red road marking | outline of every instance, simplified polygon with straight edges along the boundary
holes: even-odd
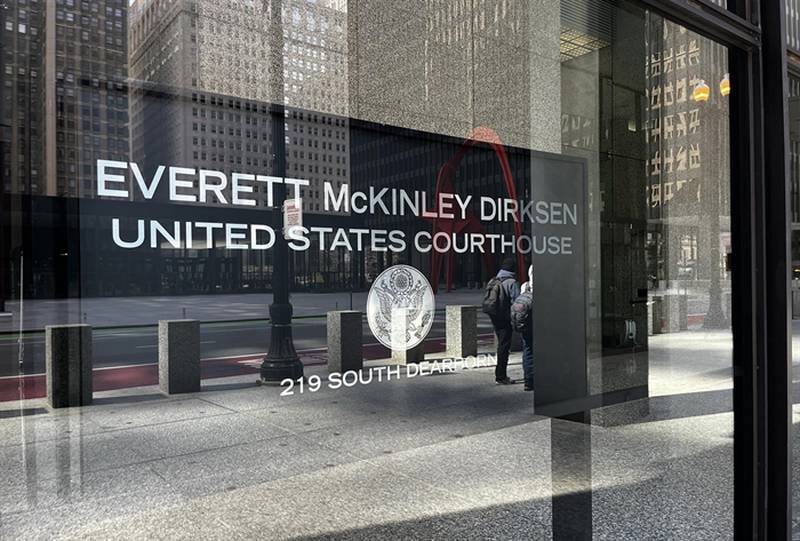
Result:
[[[702,325],[705,318],[705,314],[688,314],[687,317],[687,325],[693,326],[698,325]]]
[[[705,314],[687,314],[687,326],[691,326],[693,327],[698,326],[703,324],[705,318]],[[662,328],[666,327],[667,323],[666,319],[662,318]]]

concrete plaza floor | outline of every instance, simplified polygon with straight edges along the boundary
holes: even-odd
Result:
[[[491,367],[398,379],[333,390],[327,384],[317,391],[280,397],[282,388],[254,385],[253,375],[205,381],[201,393],[164,398],[153,386],[96,394],[93,406],[48,412],[41,401],[2,404],[0,416],[0,539],[551,539],[554,513],[560,528],[566,519],[590,525],[595,539],[726,539],[732,536],[733,494],[730,333],[687,332],[650,337],[650,399],[594,410],[591,425],[539,417],[533,413],[532,396],[519,386],[495,386]],[[518,357],[513,358],[511,376],[522,376]],[[328,376],[324,367],[312,367],[306,375]]]

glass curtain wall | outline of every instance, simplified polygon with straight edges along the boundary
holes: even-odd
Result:
[[[791,281],[790,300],[792,319],[792,410],[793,414],[792,425],[793,430],[792,435],[793,464],[792,469],[792,529],[794,537],[800,536],[800,485],[798,481],[800,469],[798,450],[800,450],[800,433],[797,426],[800,416],[799,401],[796,388],[798,364],[800,360],[800,327],[797,322],[800,317],[800,237],[798,233],[800,229],[800,109],[798,109],[800,94],[800,79],[795,75],[789,74],[788,120],[790,136],[789,141],[789,169],[791,181],[791,266]]]
[[[484,0],[398,2],[391,0],[131,0],[28,0],[5,4],[2,14],[2,162],[0,166],[0,467],[0,533],[2,538],[206,535],[322,539],[402,537],[464,539],[730,539],[733,534],[733,462],[729,95],[737,89],[728,77],[728,49],[632,2]],[[94,400],[57,408],[52,395],[66,384],[53,375],[56,360],[87,368]],[[304,373],[257,385],[265,356]],[[521,289],[532,293],[516,331],[509,310]],[[170,339],[188,358],[176,374],[170,371]],[[195,331],[170,336],[170,323],[197,321]],[[169,379],[193,381],[190,393],[171,394]],[[54,325],[85,325],[59,341]]]
[[[798,379],[797,368],[800,361],[800,327],[797,322],[800,317],[800,233],[800,177],[800,77],[796,66],[797,52],[800,45],[800,9],[800,4],[795,0],[785,0],[787,23],[787,54],[789,58],[788,91],[787,110],[789,130],[789,140],[788,145],[789,157],[791,230],[791,266],[789,270],[791,279],[790,301],[792,320],[792,430],[792,534],[794,539],[800,537],[800,483],[798,482],[800,469],[800,432],[796,423],[800,421],[796,383]]]

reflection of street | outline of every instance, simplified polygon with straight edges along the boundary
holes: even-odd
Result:
[[[653,296],[676,295],[685,295],[687,298],[687,308],[689,314],[705,314],[709,307],[710,296],[709,293],[709,281],[675,281],[673,286],[669,288],[650,289],[649,294]],[[723,282],[722,289],[723,296],[730,293],[731,290],[729,282]]]
[[[114,388],[147,384],[156,375],[155,366],[158,360],[157,327],[97,330],[93,335],[94,367],[103,369],[124,367],[128,368],[151,366],[148,370],[131,370],[115,372]],[[252,356],[266,352],[269,341],[269,328],[266,320],[201,324],[200,349],[204,362],[204,377],[218,377],[238,374]],[[323,316],[296,320],[293,324],[296,347],[304,363],[317,364],[325,362],[326,334],[326,321]],[[24,358],[22,374],[29,375],[44,373],[44,333],[31,333],[24,336]],[[17,362],[18,346],[16,335],[0,335],[0,378],[20,375]],[[365,357],[375,359],[388,357],[388,350],[376,343],[365,321],[364,330]],[[430,346],[439,349],[444,342],[444,313],[437,313],[429,337]],[[489,337],[492,325],[481,317],[479,321],[479,333]],[[130,381],[118,381],[120,377]]]
[[[41,330],[47,325],[74,323],[87,323],[96,327],[109,327],[156,324],[158,320],[188,318],[203,321],[224,321],[264,319],[268,316],[267,308],[272,301],[272,294],[226,294],[220,295],[110,297],[71,299],[25,300],[23,329],[28,330]],[[352,309],[364,311],[366,306],[367,292],[340,292],[336,293],[293,293],[291,297],[295,317],[324,315],[327,311]],[[482,289],[461,289],[453,292],[437,294],[436,307],[442,309],[449,304],[479,305],[483,297]],[[0,333],[18,331],[20,307],[18,301],[6,301],[6,309],[14,314],[12,320],[0,320]]]

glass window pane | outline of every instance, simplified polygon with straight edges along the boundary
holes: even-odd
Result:
[[[792,366],[793,382],[797,380],[797,368],[800,357],[800,327],[797,320],[800,316],[800,237],[797,232],[800,218],[800,109],[798,109],[800,94],[800,78],[790,73],[789,78],[788,120],[789,126],[789,144],[790,202],[792,227],[791,240],[791,295],[790,300],[792,319]],[[800,504],[800,481],[797,474],[798,448],[798,438],[799,432],[797,425],[799,409],[796,392],[793,396],[793,421],[792,446],[793,456],[792,499],[792,527],[793,535],[797,535]]]
[[[104,2],[31,2],[2,11],[0,182],[0,449],[0,538],[205,536],[290,538],[729,539],[733,534],[730,156],[728,50],[633,2],[488,0],[479,2],[215,1],[111,0]]]

